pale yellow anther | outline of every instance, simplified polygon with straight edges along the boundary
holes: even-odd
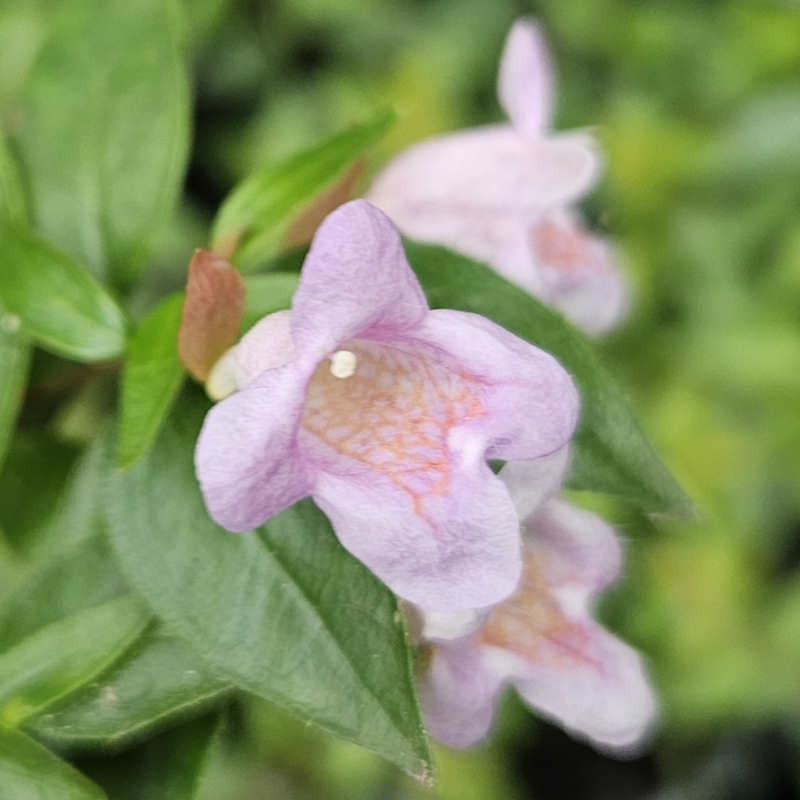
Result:
[[[342,379],[351,377],[355,373],[357,366],[357,355],[351,351],[345,350],[338,350],[330,358],[331,362],[330,371],[333,376]]]

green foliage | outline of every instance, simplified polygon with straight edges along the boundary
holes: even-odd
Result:
[[[0,613],[0,647],[4,651],[11,649],[50,625],[99,605],[103,605],[128,593],[128,589],[114,563],[105,537],[96,535],[68,547],[56,549],[32,568],[9,596],[5,598]]]
[[[77,688],[89,682],[106,668],[138,637],[149,617],[139,597],[127,596],[93,607],[50,624],[0,655],[0,724],[15,726]]]
[[[7,798],[15,800],[107,800],[103,791],[63,761],[22,734],[0,726],[0,784]]]
[[[184,369],[178,356],[176,345],[182,316],[183,294],[168,297],[140,323],[130,339],[122,381],[118,459],[120,466],[130,465],[140,457],[152,444],[180,389],[184,375]]]
[[[247,293],[244,319],[242,327],[245,332],[263,317],[276,311],[289,308],[298,283],[298,274],[283,272],[271,272],[267,274],[247,276],[245,280]]]
[[[118,357],[125,347],[125,321],[123,313],[110,294],[75,261],[29,231],[0,220],[0,239],[3,243],[4,263],[0,276],[0,301],[8,313],[16,316],[22,332],[44,348],[56,354],[80,361],[89,362]]]
[[[30,348],[22,335],[15,329],[19,326],[15,317],[6,315],[0,302],[0,467],[11,437],[27,379],[30,357]],[[26,200],[18,167],[0,130],[0,219],[23,225],[27,219]]]
[[[120,748],[179,718],[195,715],[229,695],[232,690],[232,685],[202,663],[185,642],[158,631],[149,631],[107,671],[46,713],[34,717],[24,726],[37,737],[62,747],[88,749],[100,747]]]
[[[30,350],[23,338],[15,331],[5,329],[3,323],[8,320],[0,308],[0,467],[11,439],[16,418],[22,399],[27,380],[30,358]]]
[[[93,776],[113,800],[194,800],[208,759],[217,736],[218,722],[214,717],[207,717],[156,737],[143,746],[116,758],[94,764]]]
[[[235,262],[243,271],[258,266],[279,253],[291,221],[311,201],[338,178],[348,165],[384,134],[393,121],[393,114],[384,112],[367,123],[353,127],[314,147],[296,154],[286,160],[264,166],[245,179],[234,189],[221,206],[212,228],[213,247],[226,249],[233,244]]]
[[[174,0],[109,0],[99,4],[90,0],[64,0],[50,13],[44,42],[22,88],[18,111],[21,123],[15,136],[30,187],[33,216],[39,230],[47,239],[91,267],[96,276],[108,276],[123,285],[135,278],[150,255],[175,204],[188,152],[188,84],[180,46],[178,12]]]
[[[27,220],[27,201],[21,179],[19,168],[1,131],[0,134],[0,217],[23,225]]]
[[[442,248],[408,243],[406,250],[433,307],[451,307],[482,314],[556,356],[572,375],[580,390],[582,409],[570,480],[574,488],[620,494],[650,512],[683,515],[690,513],[691,503],[650,446],[628,408],[620,389],[598,361],[586,339],[558,314],[485,267]]]
[[[194,475],[191,454],[205,407],[189,395],[183,395],[178,411],[150,453],[133,467],[114,476],[108,497],[109,515],[114,546],[132,580],[157,613],[210,664],[238,686],[285,706],[302,718],[374,750],[415,775],[425,776],[430,767],[414,693],[404,629],[393,596],[338,544],[325,517],[307,500],[282,513],[257,532],[233,537],[215,525],[207,515]]]

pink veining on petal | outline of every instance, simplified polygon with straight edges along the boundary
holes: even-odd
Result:
[[[577,660],[599,670],[603,669],[603,662],[591,652],[592,635],[583,622],[568,615],[549,581],[550,566],[546,557],[541,554],[528,551],[524,557],[523,576],[518,590],[514,597],[494,609],[478,635],[480,643],[504,649],[540,666],[555,668],[573,666]]]
[[[530,254],[543,283],[543,299],[560,310],[568,319],[591,335],[602,334],[617,325],[626,314],[628,306],[628,292],[627,283],[616,262],[613,250],[605,239],[587,230],[577,215],[561,210],[542,215],[528,230]]]
[[[564,277],[580,280],[587,274],[607,275],[611,272],[603,248],[599,246],[596,237],[588,232],[576,221],[563,216],[544,215],[531,226],[530,240],[534,258],[542,268],[556,271]]]
[[[383,475],[409,497],[414,513],[432,523],[426,511],[426,505],[449,494],[454,466],[448,452],[448,438],[454,427],[485,417],[481,385],[478,380],[417,351],[412,352],[396,345],[359,340],[345,346],[357,359],[356,373],[346,378],[334,377],[327,362],[317,369],[310,383],[302,423],[304,449],[312,455],[320,453],[319,442],[346,460],[332,467],[337,471],[358,465]]]

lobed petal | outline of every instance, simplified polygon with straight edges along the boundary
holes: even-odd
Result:
[[[406,235],[421,241],[446,245],[458,252],[504,270],[508,277],[534,291],[536,286],[526,286],[533,267],[526,268],[518,245],[535,215],[576,200],[592,186],[598,171],[597,156],[587,137],[565,136],[530,143],[509,126],[500,125],[473,129],[428,140],[401,153],[376,178],[367,196],[369,200],[386,212]]]
[[[491,605],[509,596],[515,588],[520,574],[519,522],[507,490],[482,461],[455,451],[450,458],[462,460],[455,464],[446,488],[417,497],[386,475],[367,469],[337,474],[327,471],[320,473],[313,490],[314,499],[330,520],[341,543],[402,598],[432,611],[451,611]]]
[[[246,388],[222,400],[209,411],[202,427],[195,451],[195,467],[208,512],[217,523],[231,531],[248,531],[310,493],[310,478],[297,447],[296,434],[303,406],[303,398],[308,376],[291,364],[265,372]]]
[[[523,528],[526,554],[546,565],[546,582],[553,593],[565,593],[582,595],[584,606],[590,597],[607,587],[618,577],[622,562],[622,550],[619,539],[612,527],[597,515],[559,499],[551,499],[540,508],[538,512],[524,521]]]
[[[495,702],[502,683],[495,672],[486,668],[478,649],[468,639],[437,645],[433,650],[431,659],[419,689],[420,702],[427,727],[432,735],[439,741],[453,748],[465,748],[476,744],[488,735],[493,719]]]
[[[525,523],[524,571],[519,590],[510,600],[495,608],[475,638],[483,645],[485,661],[498,676],[510,680],[528,704],[574,733],[590,739],[595,745],[622,754],[632,753],[648,734],[656,717],[656,702],[641,659],[637,652],[602,628],[589,617],[589,598],[615,578],[620,568],[620,548],[613,530],[595,515],[553,499]]]
[[[339,207],[329,215],[318,229],[303,267],[299,286],[294,297],[292,313],[292,335],[300,357],[323,358],[347,340],[371,330],[376,333],[395,333],[414,327],[423,319],[428,309],[426,299],[406,259],[399,233],[385,214],[364,200],[354,200]]]
[[[480,315],[452,310],[436,310],[429,313],[424,323],[412,334],[417,341],[452,358],[465,373],[480,381],[484,388],[487,415],[473,424],[485,441],[485,457],[507,460],[537,458],[551,454],[565,446],[573,435],[577,422],[579,406],[578,393],[570,376],[553,357]]]
[[[543,216],[532,225],[529,236],[532,256],[541,285],[540,296],[551,305],[557,308],[574,324],[593,335],[599,335],[613,328],[623,319],[628,309],[628,288],[609,243],[604,238],[587,232],[577,215],[561,210]]]
[[[516,130],[525,136],[533,138],[540,136],[549,128],[553,115],[553,75],[545,39],[538,27],[532,21],[523,19],[516,22],[507,36],[498,74],[498,96],[500,104],[509,117]]]
[[[523,699],[537,711],[554,720],[576,735],[588,738],[597,746],[619,755],[634,755],[652,730],[657,714],[657,705],[641,659],[636,651],[597,625],[588,622],[582,627],[583,646],[566,657],[561,650],[557,667],[549,664],[530,665],[527,671],[514,679],[513,684]]]

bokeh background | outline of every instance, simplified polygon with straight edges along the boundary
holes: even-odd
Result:
[[[256,166],[315,142],[388,104],[399,118],[374,155],[373,166],[424,136],[501,119],[493,89],[498,59],[508,27],[521,14],[535,15],[549,36],[558,80],[557,128],[593,127],[606,152],[606,176],[584,207],[594,226],[614,237],[634,291],[633,315],[619,331],[599,345],[603,359],[625,387],[645,430],[698,505],[697,520],[652,522],[608,498],[575,495],[575,499],[605,512],[628,542],[625,578],[601,605],[601,617],[645,653],[664,706],[661,730],[644,756],[628,762],[609,760],[527,713],[512,696],[506,699],[495,734],[486,746],[463,754],[437,749],[438,786],[426,790],[362,749],[320,734],[265,703],[244,704],[232,715],[236,745],[217,753],[205,791],[208,800],[329,800],[614,798],[782,800],[800,796],[800,6],[796,3],[723,0],[550,0],[533,4],[507,0],[186,0],[196,96],[194,149],[179,221],[162,247],[156,281],[179,285],[191,249],[206,239],[208,223],[231,186]],[[36,458],[38,437],[47,436],[64,449],[64,462],[40,465],[60,481],[91,418],[86,397],[64,407],[40,358],[38,380],[2,477],[0,505],[16,502],[19,465]],[[0,99],[10,93],[37,48],[37,19],[48,3],[5,2],[0,17]],[[94,774],[112,768],[111,759],[83,765]]]

